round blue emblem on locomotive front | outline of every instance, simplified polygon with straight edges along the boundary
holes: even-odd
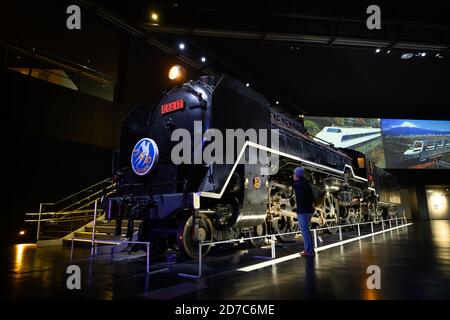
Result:
[[[141,176],[148,174],[156,164],[158,160],[158,155],[159,153],[157,145],[153,139],[147,138],[143,138],[137,142],[132,152],[131,157],[131,163],[133,171],[138,175]]]

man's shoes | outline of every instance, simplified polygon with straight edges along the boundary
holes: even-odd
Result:
[[[302,251],[301,253],[300,251],[300,256],[303,257],[313,257],[315,256],[315,252],[314,251],[311,253],[305,252],[307,251]]]

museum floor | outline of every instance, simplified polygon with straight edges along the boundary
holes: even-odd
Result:
[[[186,270],[195,272],[195,263],[177,263],[168,259],[153,260],[149,276],[145,274],[145,257],[143,252],[111,256],[97,257],[93,263],[88,257],[89,249],[76,249],[74,256],[78,258],[72,263],[81,266],[82,290],[68,290],[66,286],[66,268],[70,263],[70,247],[59,247],[37,248],[33,245],[18,245],[2,248],[2,264],[6,264],[7,273],[2,273],[2,297],[8,299],[72,299],[76,298],[99,299],[283,299],[450,299],[450,220],[439,220],[419,223],[320,252],[314,259],[299,258],[249,272],[236,271],[241,265],[245,250],[231,251],[226,256],[226,264],[234,269],[225,271],[219,268],[211,273],[215,262],[223,265],[224,258],[213,258],[205,263],[209,273],[200,281],[180,277],[176,274]],[[381,272],[381,290],[367,290],[366,280],[370,276],[366,273],[368,265],[379,265]],[[279,251],[297,250],[292,244]]]

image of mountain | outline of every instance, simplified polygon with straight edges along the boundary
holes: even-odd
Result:
[[[383,133],[385,137],[394,136],[446,136],[450,135],[450,121],[434,120],[422,120],[400,119],[381,119],[381,125]]]
[[[409,127],[406,126],[402,127],[397,127],[391,128],[387,130],[383,130],[385,136],[412,136],[414,135],[419,136],[423,136],[430,135],[435,136],[444,135],[442,136],[450,135],[450,130],[448,131],[437,130],[429,129],[425,129],[417,127]]]

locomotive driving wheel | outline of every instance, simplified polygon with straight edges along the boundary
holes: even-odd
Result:
[[[331,193],[327,192],[323,198],[322,211],[325,220],[325,224],[329,229],[327,230],[331,233],[335,233],[338,232],[338,228],[334,227],[339,224],[339,204],[338,199],[335,198]]]
[[[274,221],[273,222],[273,228],[276,234],[283,233],[287,233],[291,232],[298,231],[298,221],[292,217],[285,215],[287,216],[282,216],[278,219]],[[281,242],[287,242],[295,240],[295,234],[291,234],[287,235],[280,235],[276,236],[277,240]]]
[[[197,233],[198,231],[198,241],[194,241],[194,232],[196,232],[194,226],[192,213],[187,218],[179,220],[178,224],[177,241],[179,250],[182,255],[190,258],[194,259],[198,258],[199,250],[198,243],[204,241],[212,241],[212,225],[209,219],[204,215],[199,215],[198,226]],[[202,246],[202,257],[207,255],[211,249],[211,246]]]
[[[252,236],[262,236],[266,234],[266,230],[267,230],[265,221],[264,223],[254,227],[251,233]],[[263,246],[265,242],[265,238],[259,238],[257,239],[251,239],[250,241],[251,245],[255,248],[259,248]]]

